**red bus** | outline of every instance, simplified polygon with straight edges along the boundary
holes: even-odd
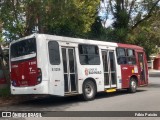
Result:
[[[117,55],[118,59],[117,60],[121,67],[122,81],[122,88],[128,88],[130,83],[130,79],[132,75],[132,78],[137,80],[137,81],[138,86],[143,86],[148,85],[148,80],[149,76],[148,72],[147,61],[145,53],[143,48],[138,46],[125,44],[119,44],[118,42]],[[120,58],[121,59],[123,59],[121,64]]]
[[[129,92],[135,93],[138,87],[148,85],[148,70],[146,56],[143,48],[135,45],[123,44],[108,42],[92,40],[88,40],[76,38],[65,37],[52,35],[42,34],[34,34],[15,41],[10,44],[10,59],[11,87],[11,94],[46,94],[64,96],[75,95],[82,94],[85,100],[93,100],[97,92],[113,92],[119,89],[128,89]]]

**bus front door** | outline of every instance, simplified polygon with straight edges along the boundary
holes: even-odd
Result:
[[[77,81],[76,66],[75,51],[75,49],[73,48],[64,48],[63,46],[62,51],[63,66],[64,76],[64,90],[65,94],[72,94],[77,93]]]
[[[138,69],[140,77],[140,85],[142,85],[146,84],[146,68],[145,63],[144,56],[143,52],[138,52]]]
[[[103,64],[104,72],[104,82],[105,88],[116,88],[116,74],[115,59],[115,52],[111,50],[103,50],[102,53]]]

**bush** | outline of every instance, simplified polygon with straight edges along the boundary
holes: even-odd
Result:
[[[9,97],[11,95],[10,92],[10,87],[8,87],[0,89],[0,97]]]

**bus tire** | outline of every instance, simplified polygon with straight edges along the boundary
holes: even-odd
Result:
[[[137,89],[137,84],[136,79],[132,77],[130,80],[130,82],[129,89],[128,89],[130,93],[135,93]]]
[[[83,93],[83,98],[85,101],[89,101],[94,99],[97,91],[96,92],[96,87],[95,83],[91,80],[86,80],[83,84],[83,89],[82,87]]]

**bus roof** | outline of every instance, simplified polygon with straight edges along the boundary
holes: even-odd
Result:
[[[117,43],[119,47],[129,48],[134,49],[144,50],[142,49],[144,48],[136,45],[128,44]]]
[[[34,33],[36,34],[32,34],[28,36],[24,37],[12,42],[11,44],[15,43],[19,41],[31,38],[37,37],[39,36],[40,38],[44,37],[42,38],[46,38],[46,40],[53,40],[65,42],[79,43],[84,44],[92,44],[106,46],[123,47],[127,48],[138,49],[143,50],[143,48],[139,46],[135,45],[127,44],[117,43],[113,42],[101,41],[96,40],[84,39],[79,38],[67,37],[54,35],[44,34]]]

